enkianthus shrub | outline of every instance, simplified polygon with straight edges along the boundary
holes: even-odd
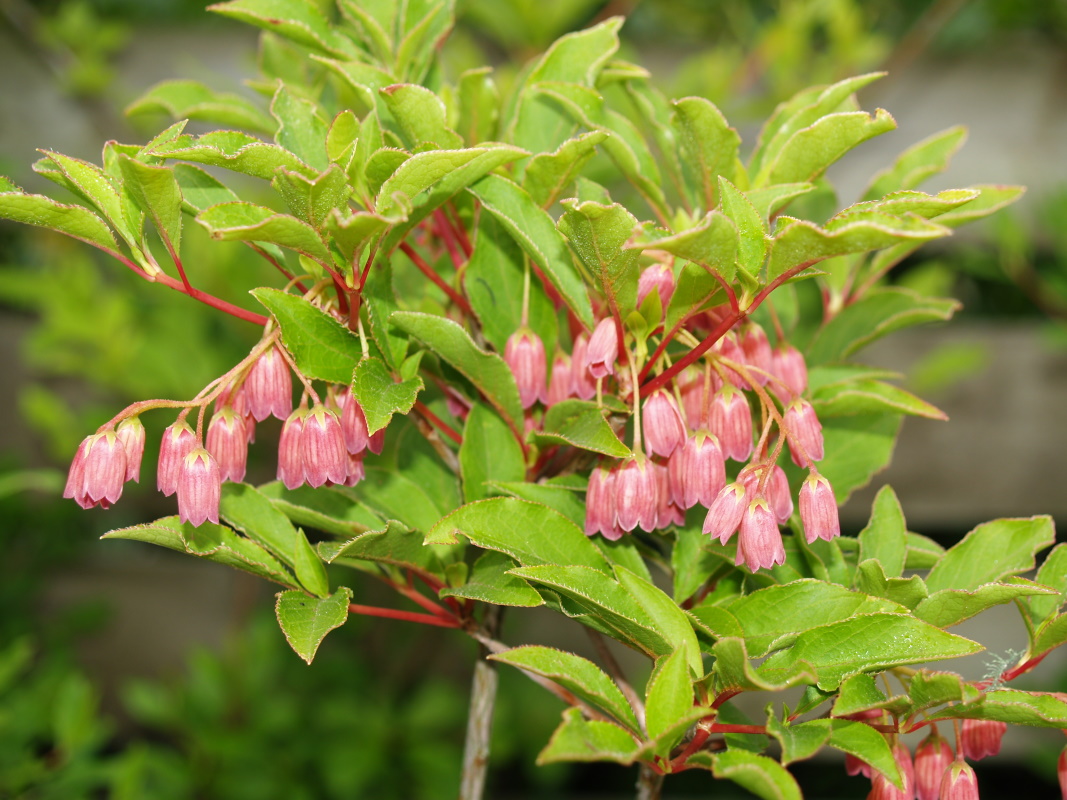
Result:
[[[606,761],[638,766],[638,795],[657,797],[665,775],[697,768],[737,782],[765,799],[801,796],[787,766],[827,747],[846,753],[846,770],[870,778],[873,797],[974,797],[972,761],[997,752],[1006,723],[1067,728],[1067,700],[1009,687],[1066,639],[1067,550],[1054,548],[1031,580],[1021,577],[1056,537],[1049,517],[1000,520],[981,525],[950,549],[909,530],[892,489],[883,488],[860,535],[841,536],[836,506],[887,464],[903,415],[943,418],[938,409],[894,384],[892,375],[849,360],[867,344],[902,327],[951,317],[958,304],[886,285],[884,275],[921,245],[1013,202],[1022,189],[987,185],[926,194],[917,187],[943,169],[964,138],[957,128],[913,145],[870,181],[860,201],[829,214],[818,211],[837,201],[825,170],[853,148],[896,127],[887,111],[861,111],[855,96],[877,73],[805,90],[779,106],[749,147],[706,99],[662,97],[643,68],[616,58],[620,18],[561,38],[501,93],[489,67],[449,76],[439,57],[452,22],[451,2],[341,2],[330,19],[304,0],[232,0],[210,10],[263,28],[257,102],[184,80],[150,90],[131,110],[166,110],[180,120],[141,146],[107,142],[100,166],[46,150],[34,168],[74,196],[62,202],[0,183],[0,216],[74,236],[114,258],[135,274],[262,329],[249,354],[189,399],[145,399],[117,413],[77,448],[64,494],[86,508],[118,503],[126,481],[139,479],[146,435],[162,436],[156,486],[176,499],[177,515],[106,534],[162,546],[241,569],[278,584],[277,621],[295,652],[310,663],[324,637],[354,613],[451,628],[480,642],[461,797],[482,793],[495,663],[518,667],[567,706],[539,761]],[[251,288],[252,301],[212,296],[195,285],[210,264],[182,264],[182,227],[192,222],[218,240],[244,243],[278,271],[276,284]],[[978,653],[983,645],[947,630],[996,604],[1017,606],[1030,643],[1018,662],[978,681],[922,665]],[[554,648],[499,640],[500,611],[540,606],[587,627],[602,663]],[[244,483],[248,448],[277,449],[277,481],[257,487]],[[795,686],[803,693],[749,720],[736,702],[747,691],[782,692]],[[652,673],[641,690],[615,661],[605,637],[646,656]],[[227,185],[227,170],[269,182],[273,204],[249,203]],[[371,579],[396,589],[397,605],[383,608],[357,602]],[[901,734],[930,729],[913,762]],[[255,430],[270,415],[284,422],[278,442]],[[190,118],[224,126],[198,135],[185,132]]]

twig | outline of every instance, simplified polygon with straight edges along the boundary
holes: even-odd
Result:
[[[489,761],[493,715],[498,683],[497,665],[485,657],[490,653],[484,645],[480,647],[472,679],[471,694],[463,758],[463,768],[459,796],[461,800],[479,800],[483,797]],[[503,607],[489,606],[483,624],[484,629],[488,635],[495,636],[499,630]]]

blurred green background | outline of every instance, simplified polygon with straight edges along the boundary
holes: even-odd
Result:
[[[473,645],[452,633],[357,617],[330,637],[311,668],[291,653],[273,621],[271,589],[243,575],[129,543],[95,541],[104,531],[174,512],[150,485],[129,486],[115,510],[84,512],[60,498],[67,462],[81,438],[134,399],[190,396],[246,353],[256,332],[172,292],[138,281],[74,241],[0,222],[0,414],[0,641],[0,798],[444,798],[456,796]],[[751,144],[768,111],[799,88],[881,68],[891,74],[862,96],[865,107],[884,106],[896,115],[902,130],[867,145],[832,173],[849,203],[870,174],[916,140],[959,122],[971,126],[971,140],[934,188],[988,181],[1028,184],[1026,200],[974,231],[905,263],[893,280],[924,292],[961,297],[966,307],[954,327],[878,347],[871,360],[910,371],[910,387],[946,408],[954,423],[909,422],[887,481],[896,485],[912,528],[950,541],[989,516],[1046,513],[1067,520],[1067,493],[1061,492],[1067,437],[1062,418],[1067,382],[1067,118],[1062,76],[1067,59],[1067,3],[1062,0],[643,0],[459,0],[459,26],[444,55],[452,71],[492,62],[502,83],[559,35],[612,14],[627,14],[622,56],[649,67],[665,92],[709,96]],[[163,119],[125,119],[122,108],[159,79],[188,76],[236,92],[254,71],[256,32],[204,12],[203,3],[180,0],[0,0],[0,171],[33,192],[54,189],[30,170],[37,146],[95,160],[105,139],[143,143]],[[487,797],[630,797],[633,775],[612,766],[535,768],[534,761],[563,710],[515,671],[503,671]],[[212,242],[188,225],[185,258],[199,286],[252,307],[244,292],[270,277],[245,248]],[[1035,797],[1054,796],[1055,739],[1008,739],[1008,763],[978,766],[986,797],[1009,789],[1025,769]],[[867,788],[838,769],[801,764],[795,770],[812,797],[855,796]],[[250,480],[271,479],[270,425],[251,454]],[[706,796],[709,778],[703,775],[667,782],[667,797]],[[1050,661],[1034,679],[1046,689],[1067,688],[1063,664]],[[863,524],[872,494],[867,491],[845,508],[846,528]],[[535,613],[521,635],[555,637]],[[145,464],[155,462],[151,432]]]

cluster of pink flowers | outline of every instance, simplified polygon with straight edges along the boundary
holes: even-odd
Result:
[[[364,477],[363,452],[381,453],[384,442],[384,428],[370,436],[364,413],[348,387],[331,387],[325,404],[316,401],[309,410],[304,403],[294,410],[290,365],[274,345],[254,361],[248,371],[219,393],[204,439],[186,421],[184,412],[162,435],[157,473],[157,489],[166,496],[176,495],[180,520],[197,526],[206,521],[218,523],[222,480],[241,482],[245,477],[249,444],[255,440],[255,424],[273,416],[283,421],[278,453],[277,476],[290,490],[306,483],[314,487],[330,484],[353,486]],[[145,442],[145,428],[136,415],[84,439],[73,460],[64,493],[85,508],[97,506],[108,508],[120,498],[125,481],[138,481]]]
[[[999,753],[1002,739],[1007,727],[1006,723],[990,720],[964,719],[961,726],[958,754],[954,755],[951,746],[935,729],[916,748],[914,760],[906,747],[898,741],[892,750],[903,779],[903,788],[896,787],[880,773],[873,773],[869,765],[853,756],[846,756],[846,771],[851,775],[861,774],[872,780],[872,787],[867,800],[979,800],[976,775],[966,760],[975,761]]]
[[[824,452],[821,425],[811,404],[802,397],[807,388],[807,369],[803,354],[785,342],[773,349],[764,330],[751,321],[722,337],[707,355],[708,365],[703,373],[690,367],[669,387],[661,387],[645,399],[635,434],[636,455],[624,461],[599,465],[591,473],[587,489],[585,532],[615,540],[639,527],[648,532],[684,523],[686,510],[700,504],[709,510],[702,530],[725,544],[738,532],[737,561],[753,571],[785,562],[785,553],[779,527],[790,519],[795,508],[785,473],[776,463],[778,452],[786,445],[794,464],[810,470],[797,499],[807,542],[836,537],[840,531],[836,503],[830,482],[814,468]],[[571,355],[557,352],[548,375],[544,345],[533,330],[523,327],[508,339],[504,357],[515,376],[524,409],[540,402],[548,407],[570,397],[589,399],[596,395],[597,382],[614,377],[622,395],[633,389],[629,367],[616,371],[620,336],[613,317],[601,319],[588,340],[578,335]],[[670,269],[656,264],[641,273],[638,303],[656,290],[665,308],[675,287]],[[755,445],[752,396],[759,402],[764,420],[772,419],[780,436],[776,447],[768,445],[770,426]],[[735,480],[727,484],[727,459],[743,464]]]

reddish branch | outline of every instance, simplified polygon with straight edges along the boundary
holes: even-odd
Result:
[[[349,607],[349,613],[401,620],[441,627],[452,628],[462,627],[460,621],[453,617],[446,617],[434,615],[373,606],[369,606],[352,603]]]
[[[454,303],[462,309],[465,314],[472,315],[472,310],[467,300],[439,276],[427,262],[406,242],[402,242],[398,247],[408,256],[421,272],[443,291]]]
[[[415,410],[432,425],[451,439],[458,445],[462,444],[462,436],[449,425],[442,420],[420,401],[416,400],[414,406]]]

